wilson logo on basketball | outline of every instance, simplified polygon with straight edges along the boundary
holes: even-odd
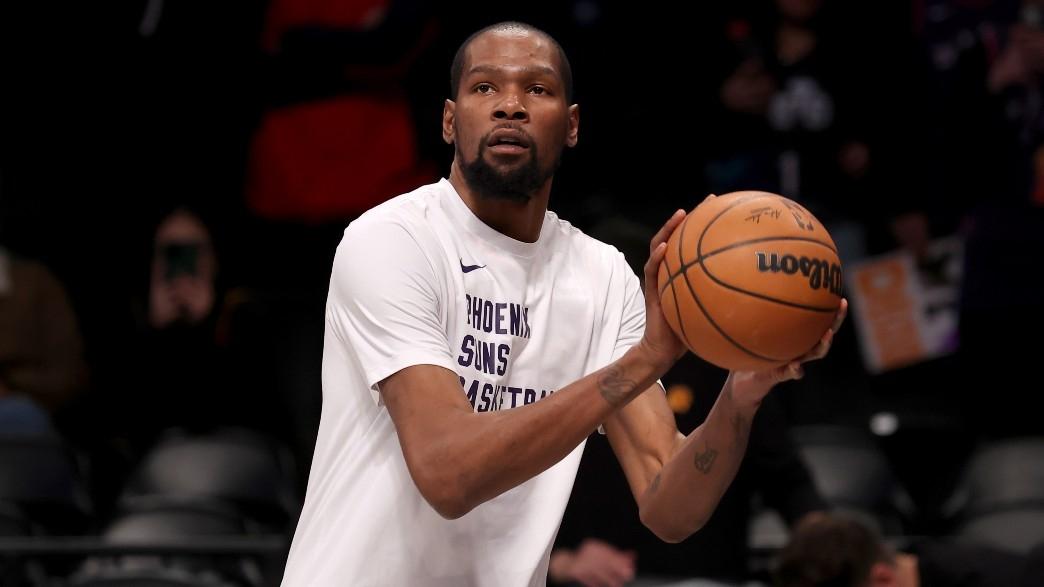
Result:
[[[802,276],[807,277],[810,289],[828,289],[832,294],[842,296],[842,271],[839,265],[825,260],[787,254],[756,252],[758,272],[783,273],[789,275],[794,275],[800,272]]]

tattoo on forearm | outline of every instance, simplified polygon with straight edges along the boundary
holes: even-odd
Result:
[[[626,378],[621,368],[617,367],[609,367],[599,374],[598,381],[598,388],[603,398],[612,406],[617,406],[631,394],[637,386],[637,382]]]
[[[695,468],[706,475],[710,472],[718,454],[717,450],[708,447],[703,453],[697,452],[694,461]]]
[[[657,474],[652,481],[649,488],[649,493],[652,493],[656,492],[660,484],[661,478],[661,474],[657,472]]]

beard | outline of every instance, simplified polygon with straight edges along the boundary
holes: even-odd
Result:
[[[481,198],[489,200],[503,200],[523,204],[527,203],[535,192],[554,174],[560,163],[560,153],[547,169],[540,169],[538,152],[536,144],[531,143],[529,147],[528,160],[517,166],[503,171],[497,169],[486,161],[484,157],[489,141],[485,139],[480,142],[476,158],[470,162],[465,161],[458,145],[457,153],[462,173],[469,187]]]

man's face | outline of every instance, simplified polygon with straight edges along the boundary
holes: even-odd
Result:
[[[567,103],[557,52],[554,45],[540,35],[516,32],[489,32],[473,40],[468,49],[456,101],[447,100],[444,111],[443,138],[455,145],[457,162],[468,184],[479,196],[524,202],[553,175],[564,147],[577,144],[578,108]]]

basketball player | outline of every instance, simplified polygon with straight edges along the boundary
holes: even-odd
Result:
[[[653,238],[645,271],[646,294],[619,251],[588,237],[546,209],[553,176],[563,147],[577,144],[580,109],[571,102],[571,70],[561,47],[545,33],[520,23],[500,23],[474,34],[458,50],[451,72],[451,99],[445,101],[442,134],[456,149],[448,179],[387,201],[350,224],[336,253],[327,307],[323,367],[324,405],[306,498],[282,583],[289,586],[544,586],[549,556],[587,436],[603,425],[629,481],[645,524],[665,541],[679,541],[703,525],[737,470],[759,402],[776,382],[801,376],[801,360],[771,371],[732,373],[706,423],[686,438],[680,435],[657,380],[685,351],[663,318],[655,290],[657,268],[671,232],[685,217],[679,209]],[[832,329],[802,361],[824,356],[844,315],[844,304]]]

